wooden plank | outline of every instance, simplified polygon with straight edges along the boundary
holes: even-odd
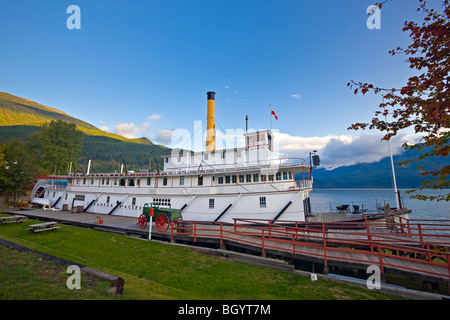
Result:
[[[39,233],[44,231],[48,231],[55,230],[61,227],[57,226],[55,227],[46,228],[42,229],[30,228],[26,229],[29,230],[31,232],[35,233]]]
[[[0,217],[0,224],[15,223],[21,223],[27,220],[25,216],[9,216],[7,217]]]
[[[13,220],[9,221],[2,221],[0,224],[4,224],[15,223],[21,223],[26,221],[28,220]]]
[[[31,232],[35,233],[39,233],[41,232],[55,230],[61,227],[57,226],[53,226],[58,223],[53,221],[52,222],[48,222],[44,223],[29,225],[30,228],[26,229],[29,230]]]
[[[57,222],[45,222],[47,223],[43,223],[37,224],[29,225],[30,227],[35,228],[44,227],[52,225],[57,224]]]
[[[0,217],[1,220],[16,220],[22,218],[26,218],[22,216],[9,216],[7,217]]]

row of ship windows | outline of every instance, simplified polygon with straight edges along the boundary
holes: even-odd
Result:
[[[193,164],[196,158],[201,160],[203,158],[204,160],[208,160],[208,156],[210,155],[213,157],[215,157],[217,153],[219,155],[221,159],[225,159],[226,155],[226,150],[223,150],[219,151],[211,151],[211,153],[203,153],[203,155],[197,156],[192,152],[191,153],[190,158],[190,162]],[[182,161],[183,154],[182,153],[177,156],[171,157],[165,157],[164,160],[165,163],[169,163],[169,161],[175,162],[174,158],[176,158],[178,163]],[[234,149],[234,158],[240,158],[241,156],[241,150]]]
[[[266,208],[267,202],[266,197],[264,196],[260,197],[259,198],[260,208]],[[209,208],[212,209],[213,209],[215,204],[215,200],[212,198],[210,199],[209,200]]]
[[[247,174],[218,176],[217,181],[218,184],[240,183],[244,183],[274,181],[292,180],[292,171],[285,171],[283,172],[278,172],[274,175]],[[115,186],[139,186],[141,179],[137,178],[128,178],[128,184],[125,178],[120,179],[114,178],[111,184]],[[110,185],[110,178],[101,178],[101,185]],[[197,183],[198,187],[203,185],[203,177],[199,175]],[[179,185],[183,186],[185,181],[185,177],[180,175],[179,180]],[[164,186],[168,186],[168,178],[164,176],[162,184]],[[148,187],[151,183],[151,178],[146,178],[146,184]],[[85,177],[82,181],[82,185],[87,185],[87,180]],[[90,184],[94,185],[95,178],[90,178]],[[76,185],[80,184],[77,178]],[[213,181],[215,181],[216,176],[213,176]]]
[[[157,198],[155,199],[153,199],[153,204],[165,206],[171,206],[171,200],[166,198],[160,198],[162,199]],[[85,196],[83,195],[75,195],[74,200],[86,201],[85,200]],[[110,204],[111,200],[111,198],[112,197],[108,196],[106,198],[106,204]],[[136,205],[136,198],[134,197],[132,197],[131,205]],[[65,200],[69,199],[68,198],[68,194],[66,192],[65,196]],[[56,196],[56,192],[53,192],[53,198],[57,197]],[[51,195],[50,194],[49,190],[48,192],[47,190],[47,196]]]
[[[119,185],[120,186],[125,186],[126,182],[126,179],[122,178],[123,179],[114,178],[112,183],[111,184],[115,186]],[[135,178],[130,178],[129,177],[127,186],[139,186],[140,184],[140,180],[139,178],[133,179]],[[101,181],[101,185],[110,185],[110,178],[106,177],[108,178],[102,178]],[[90,181],[90,185],[94,185],[96,179],[91,177]],[[82,179],[82,185],[86,185],[87,183],[87,178]],[[149,185],[151,180],[151,178],[147,178],[147,185]],[[77,178],[76,183],[78,186],[79,182]],[[100,179],[96,180],[99,181]]]
[[[166,198],[155,198],[157,199],[153,199],[152,203],[158,205],[171,207],[171,200]],[[265,196],[261,196],[263,197],[259,197],[260,206],[261,208],[265,208],[267,204],[267,201]],[[209,202],[209,209],[213,209],[215,205],[215,199],[210,197]],[[74,200],[79,200],[83,201],[85,200],[85,196],[83,195],[76,195]],[[136,199],[134,196],[132,199],[131,205],[136,205]],[[107,204],[109,204],[111,199],[110,200],[110,196],[107,196],[106,201]],[[69,199],[68,198],[68,194],[66,192],[65,196],[65,200]],[[54,191],[53,193],[53,197],[57,196],[56,195]]]
[[[289,172],[278,172],[274,175],[263,175],[257,174],[235,175],[217,176],[217,184],[222,184],[237,183],[237,181],[240,183],[244,183],[272,181],[292,180],[292,172],[288,171]],[[201,186],[203,185],[203,177],[199,175],[198,180],[198,185]],[[163,180],[163,186],[168,186],[168,178],[164,177]],[[184,185],[184,178],[185,177],[181,176],[179,181],[179,185]],[[213,181],[215,181],[215,176],[212,177]]]
[[[238,178],[239,183],[244,183],[258,182],[273,181],[292,180],[292,172],[288,172],[278,172],[274,175],[268,175],[250,174],[242,175],[234,176],[236,175],[228,176],[218,176],[218,184],[236,183]]]

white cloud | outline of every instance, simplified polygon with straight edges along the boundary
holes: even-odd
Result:
[[[369,163],[378,161],[385,157],[389,156],[389,143],[381,140],[384,134],[380,133],[374,133],[334,135],[330,135],[310,137],[294,136],[286,133],[274,132],[274,143],[276,144],[274,150],[278,150],[281,157],[304,158],[308,164],[309,157],[309,153],[316,150],[321,159],[321,167],[331,169],[343,166],[352,165],[358,163]],[[197,136],[191,137],[192,133],[187,130],[178,129],[176,130],[166,129],[154,131],[149,129],[149,124],[145,123],[138,125],[131,123],[119,123],[114,128],[114,132],[128,138],[134,138],[143,136],[144,134],[153,132],[152,139],[161,144],[173,147],[180,147],[198,151],[195,142],[190,141],[191,138],[197,139]],[[245,142],[238,140],[244,134],[235,130],[228,131],[224,134],[218,131],[217,142],[217,148],[226,148],[241,147]],[[404,132],[392,138],[391,142],[393,154],[398,156],[402,151],[402,144],[405,142],[415,142],[420,137],[417,135],[409,135]],[[204,148],[204,141],[205,137],[201,137],[199,143],[202,151]],[[108,127],[102,125],[101,129],[107,131]]]
[[[148,116],[148,118],[146,119],[151,120],[157,120],[161,119],[162,115],[160,114],[155,114]]]
[[[238,94],[239,92],[239,90],[233,89],[233,93]],[[224,86],[225,89],[230,89],[232,88],[228,85]]]
[[[309,153],[316,150],[321,159],[321,167],[331,169],[343,166],[352,165],[358,163],[369,163],[378,161],[385,157],[389,156],[389,144],[385,141],[381,141],[383,134],[379,133],[373,134],[349,135],[332,135],[309,137],[294,136],[286,133],[274,132],[274,151],[279,153],[280,158],[303,158],[309,164]],[[178,129],[176,130],[159,130],[155,138],[159,143],[173,147],[180,147],[199,151],[204,150],[205,138],[205,134],[201,136],[198,145],[200,149],[195,147],[197,141],[190,141],[192,134],[186,130],[184,134]],[[217,130],[216,143],[217,149],[228,149],[236,147],[243,147],[245,143],[243,136],[244,130],[229,129],[224,133]],[[401,146],[406,141],[411,141],[411,136],[404,134],[391,139],[392,149],[394,155],[400,154],[402,150]],[[181,136],[181,145],[178,145]],[[199,138],[194,136],[195,139]]]
[[[109,127],[103,124],[105,123],[101,120],[98,122],[101,124],[100,129],[101,130],[107,132],[109,132]]]
[[[382,135],[361,135],[361,136],[354,138],[351,143],[345,144],[338,140],[334,139],[330,140],[330,143],[323,149],[321,158],[326,160],[324,162],[327,167],[333,168],[343,166],[352,165],[358,163],[369,163],[378,161],[390,155],[389,150],[389,143],[386,141],[381,142]],[[401,153],[401,146],[402,142],[397,138],[392,140],[392,151],[394,155]]]
[[[298,99],[300,99],[301,95],[299,94],[291,94],[291,97]]]
[[[307,137],[293,136],[283,133],[276,133],[275,138],[279,146],[279,150],[282,156],[297,157],[303,158],[307,160],[309,156],[309,152],[316,150],[321,159],[321,166],[327,168],[331,169],[342,166],[352,165],[358,163],[369,163],[378,161],[390,155],[389,146],[387,141],[381,141],[383,134],[363,134],[358,136],[350,135],[341,135],[337,136],[331,135],[320,137]],[[400,154],[402,150],[401,146],[405,141],[409,141],[412,137],[405,135],[399,135],[391,139],[392,151],[394,155]]]
[[[364,162],[368,163],[378,161],[385,157],[389,156],[389,144],[385,141],[381,142],[383,134],[379,133],[375,134],[347,135],[332,135],[309,137],[294,136],[286,133],[274,132],[274,146],[273,150],[279,153],[280,158],[303,158],[309,164],[309,153],[316,150],[321,159],[321,167],[330,169]],[[238,131],[229,129],[224,133],[217,131],[216,144],[217,149],[227,149],[237,147],[243,147],[245,143],[243,136],[243,130]],[[406,135],[402,135],[394,138],[391,140],[393,155],[400,154],[402,150],[401,145],[411,138]],[[170,134],[173,132],[168,130],[165,142],[170,144]],[[204,142],[205,136],[201,142],[202,151],[204,148]],[[183,146],[189,148],[189,144]]]
[[[148,126],[148,123],[144,123],[136,126],[132,123],[126,124],[128,123],[118,123],[114,128],[114,132],[127,138],[133,138],[137,137],[134,135],[143,133],[147,130]]]
[[[155,140],[159,143],[165,145],[167,145],[171,143],[172,141],[172,136],[174,131],[169,129],[164,129],[162,130],[158,130],[156,133],[156,135]]]
[[[335,139],[347,143],[351,143],[351,137],[346,135],[338,136],[311,137],[292,136],[288,134],[284,133],[277,133],[275,135],[280,147],[280,152],[291,153],[299,153],[308,154],[310,151],[315,150],[323,149],[331,141],[329,140]]]

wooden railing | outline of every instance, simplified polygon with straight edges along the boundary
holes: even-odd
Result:
[[[319,258],[323,259],[324,266],[328,266],[330,260],[351,262],[370,265],[377,264],[383,274],[385,266],[447,278],[450,278],[450,225],[443,221],[439,224],[432,224],[413,223],[409,220],[396,216],[391,223],[368,221],[360,223],[346,222],[318,223],[261,220],[253,219],[235,219],[235,223],[213,223],[193,221],[178,221],[174,223],[171,233],[172,240],[176,235],[192,237],[195,243],[200,237],[211,238],[217,238],[222,245],[224,240],[236,241],[258,248],[263,254],[270,249]]]

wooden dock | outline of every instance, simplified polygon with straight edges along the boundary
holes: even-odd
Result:
[[[385,221],[377,223],[348,222],[344,223],[333,220],[326,222],[311,221],[296,224],[270,223],[263,221],[236,220],[236,224],[222,223],[204,223],[192,221],[179,221],[167,231],[163,233],[159,232],[153,224],[151,238],[153,239],[240,252],[292,261],[309,263],[322,270],[325,274],[338,268],[343,269],[366,271],[368,266],[373,265],[380,266],[383,278],[386,273],[398,274],[417,279],[421,279],[425,282],[444,286],[450,291],[450,234],[431,234],[416,232],[412,224],[407,225],[405,221],[399,220],[393,225],[387,225]],[[57,222],[62,225],[71,225],[149,239],[149,229],[140,229],[137,218],[90,213],[72,213],[68,211],[32,210],[20,210],[21,215],[33,219]],[[18,214],[19,212],[10,212],[10,214]],[[99,225],[98,220],[104,220]]]

